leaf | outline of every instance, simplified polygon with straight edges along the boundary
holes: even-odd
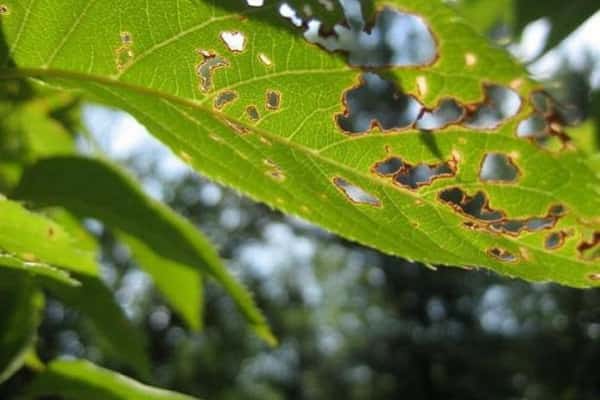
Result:
[[[467,126],[465,115],[456,123],[426,133],[414,128],[381,130],[375,122],[369,131],[350,134],[338,126],[339,116],[346,116],[348,92],[363,84],[360,68],[346,64],[344,53],[330,54],[309,43],[279,15],[274,1],[261,8],[249,8],[237,1],[180,1],[177,8],[169,2],[153,2],[149,9],[143,1],[118,2],[38,1],[26,3],[6,1],[11,13],[3,19],[6,41],[17,66],[0,72],[6,78],[35,77],[64,88],[79,90],[91,99],[127,110],[184,160],[202,173],[283,211],[299,215],[345,237],[389,253],[431,264],[489,268],[504,274],[534,281],[553,281],[577,287],[596,286],[600,280],[593,238],[600,227],[600,184],[597,177],[568,145],[560,152],[535,139],[516,135],[521,123],[537,112],[531,98],[539,87],[506,52],[490,43],[440,1],[392,0],[376,2],[377,11],[384,7],[419,14],[437,40],[437,58],[427,66],[369,68],[393,81],[396,93],[403,89],[431,109],[442,99],[453,99],[471,113],[480,108],[490,85],[515,92],[522,105],[516,113],[491,128]],[[510,181],[482,178],[487,158],[514,173]],[[222,38],[224,32],[246,38],[242,51],[232,50]],[[391,176],[381,169],[400,160],[402,168]],[[430,172],[429,179],[411,183],[422,169]]]
[[[75,241],[61,226],[42,216],[28,211],[16,202],[0,198],[0,250],[7,254],[6,260],[8,265],[14,268],[23,268],[33,264],[47,264],[83,274],[94,275],[98,272],[93,253],[75,246]],[[30,271],[35,272],[45,267],[31,267]]]
[[[274,339],[261,313],[255,305],[249,292],[233,278],[221,261],[209,241],[194,226],[162,204],[147,197],[132,179],[114,166],[101,161],[74,156],[65,156],[41,160],[27,169],[15,193],[17,197],[33,201],[42,206],[60,206],[81,217],[93,217],[125,234],[125,242],[130,245],[144,268],[152,275],[159,288],[183,315],[190,317],[189,322],[193,328],[199,326],[199,313],[192,317],[189,313],[199,311],[201,299],[200,272],[206,272],[215,278],[232,297],[249,322],[261,337],[273,344]],[[185,280],[185,286],[175,286]]]
[[[192,397],[148,386],[115,372],[97,366],[87,361],[81,360],[58,360],[50,363],[46,371],[37,376],[27,391],[28,398],[35,398],[53,395],[69,400],[78,400],[82,399],[91,400],[193,400]]]
[[[6,380],[22,366],[29,350],[35,343],[38,327],[41,321],[41,313],[44,301],[43,296],[30,278],[17,272],[0,269],[0,315],[3,315],[0,319],[0,384]]]
[[[16,270],[30,274],[42,276],[55,280],[61,283],[74,286],[78,286],[80,283],[65,271],[45,263],[25,261],[9,254],[0,254],[0,268],[4,268]]]
[[[183,318],[191,329],[198,331],[202,326],[203,302],[203,283],[202,274],[194,268],[187,265],[176,262],[171,259],[163,257],[143,242],[125,234],[120,234],[119,238],[130,250],[142,269],[152,276],[156,285],[173,307]]]
[[[143,376],[149,376],[149,362],[146,350],[146,339],[142,331],[138,329],[128,320],[120,306],[116,303],[113,294],[99,278],[82,275],[76,275],[77,279],[81,282],[81,286],[73,288],[55,284],[49,281],[44,283],[44,287],[48,289],[60,301],[89,318],[96,330],[103,345],[115,358],[132,367]]]

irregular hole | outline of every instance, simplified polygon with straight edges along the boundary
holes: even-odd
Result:
[[[423,130],[436,130],[458,122],[463,118],[465,110],[454,100],[452,99],[445,99],[440,103],[439,107],[433,110],[428,110],[423,108],[414,127]]]
[[[276,110],[280,108],[281,102],[281,95],[278,91],[268,90],[266,94],[266,108],[270,110]]]
[[[496,247],[492,248],[487,251],[488,255],[497,259],[500,261],[505,262],[514,262],[518,261],[518,257],[507,250],[501,248]]]
[[[213,52],[204,50],[199,50],[198,52],[202,59],[201,63],[197,66],[196,71],[200,81],[199,87],[201,91],[206,92],[210,91],[213,86],[213,79],[212,74],[216,69],[225,67],[229,65],[227,60]]]
[[[135,56],[133,49],[133,37],[131,33],[125,31],[120,33],[120,46],[115,49],[115,62],[117,70],[121,71],[127,67],[133,60]]]
[[[513,90],[502,86],[494,85],[485,85],[485,98],[482,104],[473,104],[467,106],[467,115],[464,121],[464,125],[471,128],[488,129],[494,129],[504,121],[513,117],[517,114],[521,106],[521,100],[518,94]]]
[[[373,73],[367,73],[362,76],[359,85],[346,91],[344,98],[346,109],[344,113],[336,116],[337,123],[345,132],[354,134],[367,132],[377,126],[384,130],[401,129],[411,126],[417,118],[421,110],[420,104],[412,97],[400,92],[393,83],[383,79]]]
[[[482,181],[501,182],[514,182],[517,178],[519,174],[519,171],[513,160],[505,154],[497,153],[487,153],[484,157],[480,171],[480,178]]]
[[[397,173],[404,165],[403,161],[397,157],[391,157],[383,161],[379,162],[374,165],[373,169],[375,173],[381,176],[391,176]]]
[[[214,101],[214,106],[217,110],[221,110],[226,105],[234,101],[238,98],[238,96],[236,92],[229,90],[227,90],[222,92],[217,95]]]
[[[238,31],[234,31],[232,32],[228,31],[220,32],[220,37],[226,45],[230,51],[239,53],[245,49],[246,43],[246,38],[244,34]]]
[[[439,198],[443,201],[463,214],[482,221],[492,222],[501,220],[505,217],[502,212],[491,209],[488,204],[488,200],[486,196],[482,191],[478,192],[472,197],[468,195],[458,187],[453,187],[455,188],[446,189],[440,192]]]
[[[333,182],[336,187],[343,192],[348,199],[355,203],[360,204],[365,204],[378,207],[382,204],[379,199],[373,195],[367,192],[361,188],[350,183],[344,179],[340,177],[334,177]]]
[[[264,65],[268,67],[272,66],[272,61],[268,56],[263,53],[259,53],[258,56],[259,61]]]
[[[544,244],[545,248],[549,250],[555,250],[563,246],[564,243],[567,236],[566,232],[562,231],[558,231],[560,232],[553,232],[547,235],[545,239]]]
[[[524,232],[535,232],[547,229],[552,229],[556,224],[559,218],[563,216],[565,211],[563,205],[555,205],[550,208],[547,215],[543,217],[534,217],[522,219],[511,219],[506,217],[503,211],[496,210],[489,208],[489,201],[486,195],[480,191],[471,197],[458,187],[443,190],[439,195],[440,200],[452,207],[464,215],[479,221],[479,225],[471,224],[469,228],[480,228],[496,233],[508,234],[513,236],[517,236]]]
[[[431,32],[426,24],[420,17],[408,14],[386,7],[376,15],[374,22],[368,26],[362,26],[358,29],[338,24],[333,27],[333,34],[324,35],[322,22],[313,19],[306,22],[307,29],[304,34],[305,38],[310,42],[318,44],[330,51],[340,51],[348,54],[348,61],[351,65],[367,67],[427,65],[433,63],[437,56],[437,44]],[[287,17],[297,26],[302,26],[302,20],[295,21],[291,15]],[[297,13],[292,14],[297,18]]]
[[[1,6],[0,4],[0,16],[4,16],[9,14],[10,12],[9,7],[6,5],[2,4]]]
[[[292,24],[297,27],[301,27],[303,24],[303,20],[298,15],[296,11],[287,3],[284,3],[280,5],[279,12],[281,16],[291,21]]]
[[[266,174],[273,179],[279,182],[280,182],[284,181],[286,177],[282,170],[277,164],[272,161],[268,159],[264,159],[263,162],[268,168]]]
[[[248,116],[249,119],[253,121],[258,121],[260,118],[260,114],[256,106],[252,105],[251,105],[246,108],[246,112]]]
[[[546,93],[541,91],[535,91],[530,97],[531,102],[536,110],[529,117],[519,123],[517,130],[517,136],[532,141],[542,148],[563,150],[569,146],[571,139],[564,130],[565,118],[561,110],[561,106]]]
[[[585,241],[579,244],[577,248],[582,258],[586,260],[595,260],[600,259],[600,231],[596,231],[590,241]]]
[[[409,189],[416,189],[422,186],[431,184],[436,179],[447,177],[452,177],[456,174],[457,160],[453,159],[449,161],[435,164],[425,164],[423,163],[415,165],[410,164],[397,157],[392,157],[377,163],[371,168],[375,173],[381,176],[393,175],[393,182]]]

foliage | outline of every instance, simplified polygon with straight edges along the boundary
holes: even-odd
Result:
[[[28,311],[27,318],[2,321],[10,325],[5,339],[16,351],[0,357],[3,379],[19,368],[34,342],[43,289],[88,317],[116,355],[143,377],[150,375],[143,336],[132,327],[98,273],[95,245],[80,222],[93,217],[112,229],[192,329],[201,328],[203,276],[211,276],[226,290],[255,332],[269,344],[277,342],[248,291],[232,277],[207,239],[192,224],[143,192],[134,180],[106,160],[76,155],[78,96],[129,112],[193,169],[284,212],[297,215],[346,238],[387,253],[433,265],[483,268],[532,281],[551,281],[575,287],[592,287],[600,280],[598,265],[600,239],[600,180],[593,155],[577,150],[567,135],[560,107],[509,53],[477,33],[478,27],[441,1],[385,0],[364,3],[365,24],[358,29],[332,26],[344,17],[340,7],[320,2],[291,2],[303,11],[283,19],[277,2],[271,1],[261,7],[250,7],[240,1],[184,1],[128,2],[7,0],[0,4],[0,76],[4,90],[1,106],[0,186],[9,199],[0,200],[0,261],[8,280],[24,284],[7,308]],[[332,28],[338,37],[371,35],[383,26],[386,15],[401,12],[416,16],[435,52],[415,63],[357,61],[354,51],[322,34]],[[32,394],[132,398],[128,390],[152,391],[82,361],[53,361],[34,383]],[[378,109],[361,126],[353,99],[375,81],[387,89],[390,104],[412,104],[418,110],[409,122],[388,124]],[[537,10],[526,2],[515,2],[515,30],[538,16]],[[594,9],[587,1],[580,12],[549,40],[552,46]],[[322,30],[311,38],[309,15],[322,16]],[[464,2],[462,14],[481,13],[476,1]],[[444,117],[448,108],[458,111],[453,118]],[[66,381],[75,392],[62,392]]]

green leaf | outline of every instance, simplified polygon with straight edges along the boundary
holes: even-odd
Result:
[[[128,320],[120,306],[116,303],[113,294],[99,278],[82,275],[77,275],[77,279],[81,282],[81,287],[67,287],[63,285],[59,285],[49,281],[44,283],[44,287],[59,300],[68,306],[78,311],[90,320],[98,334],[101,345],[114,357],[127,365],[132,367],[143,376],[149,376],[149,362],[146,350],[146,339],[142,331],[138,329]]]
[[[33,201],[42,206],[60,206],[81,217],[92,217],[125,234],[125,242],[132,246],[134,255],[138,257],[141,265],[152,275],[159,288],[182,315],[188,316],[190,325],[196,329],[199,325],[199,313],[192,317],[190,313],[199,311],[201,306],[200,272],[206,272],[215,278],[233,298],[252,326],[261,337],[273,344],[274,339],[261,313],[255,305],[249,292],[233,278],[221,261],[210,243],[196,227],[164,205],[147,197],[133,179],[112,165],[96,160],[73,156],[66,156],[40,160],[25,171],[21,182],[15,193],[17,197]],[[185,281],[185,286],[176,285]]]
[[[119,237],[130,250],[142,269],[152,277],[157,287],[173,307],[183,318],[191,329],[198,331],[202,326],[203,304],[203,283],[202,274],[196,269],[187,265],[176,262],[172,259],[163,257],[142,241],[136,239],[132,236],[120,233]]]
[[[50,363],[45,371],[36,378],[27,390],[28,398],[35,398],[52,395],[59,396],[66,400],[78,400],[82,399],[91,400],[193,400],[192,397],[148,386],[115,372],[97,366],[87,361],[79,360],[58,360]]]
[[[386,7],[420,15],[437,40],[437,57],[430,65],[371,69],[389,78],[430,108],[444,98],[451,98],[471,109],[481,106],[486,85],[510,86],[523,102],[518,113],[493,129],[469,128],[459,123],[430,133],[413,129],[382,131],[376,127],[365,133],[351,135],[341,129],[336,120],[345,113],[348,91],[361,84],[361,69],[347,65],[343,54],[330,54],[307,42],[279,15],[274,1],[261,8],[248,8],[240,1],[180,1],[177,8],[167,1],[155,1],[150,8],[141,0],[127,2],[31,1],[26,3],[6,0],[11,13],[3,18],[4,32],[16,66],[0,72],[5,78],[36,77],[54,85],[82,91],[89,98],[127,110],[192,167],[278,209],[298,215],[344,236],[385,252],[432,264],[489,268],[507,275],[535,281],[553,281],[582,288],[599,284],[600,273],[595,251],[586,251],[600,227],[600,181],[574,150],[552,151],[517,135],[517,127],[535,111],[530,97],[539,85],[531,81],[523,68],[502,49],[494,46],[440,1],[394,0],[376,2],[376,10]],[[410,188],[376,169],[392,157],[402,160],[406,172],[416,168],[445,171],[430,181]],[[505,169],[516,171],[509,182],[480,178],[487,157],[503,161]],[[242,52],[232,51],[220,36],[241,31],[247,42]]]
[[[29,350],[35,343],[38,327],[41,321],[41,313],[44,301],[43,296],[37,288],[32,279],[18,272],[0,269],[0,326],[0,384],[6,380],[22,366]]]
[[[25,263],[47,264],[83,274],[94,275],[98,272],[94,259],[94,253],[77,247],[74,239],[59,225],[41,215],[30,212],[16,202],[0,198],[0,250],[8,255],[13,261],[7,264],[17,268],[30,266]],[[35,272],[41,268],[32,267],[30,271]]]
[[[3,253],[5,254],[0,254],[0,268],[6,268],[16,270],[30,274],[42,276],[67,285],[78,286],[80,283],[67,272],[63,270],[44,263],[27,261],[24,260],[9,254]]]

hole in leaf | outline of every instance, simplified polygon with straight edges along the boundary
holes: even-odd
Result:
[[[498,182],[514,182],[517,178],[519,174],[519,171],[511,158],[504,154],[498,153],[487,153],[484,158],[481,166],[480,175],[480,179],[483,181]]]
[[[220,33],[220,37],[226,45],[230,51],[239,53],[245,49],[246,43],[246,38],[244,34],[238,31],[231,32],[225,31]]]
[[[264,0],[247,0],[247,5],[251,7],[262,7],[264,4]]]
[[[221,110],[224,106],[236,100],[238,96],[236,92],[230,90],[226,90],[218,94],[214,101],[214,106],[217,110]]]
[[[367,192],[361,188],[350,183],[344,179],[340,177],[334,177],[333,182],[336,187],[343,192],[346,197],[353,202],[359,204],[365,204],[378,207],[382,204],[379,199],[373,195]]]
[[[471,128],[488,129],[494,129],[504,121],[513,117],[517,114],[521,106],[521,100],[518,94],[514,90],[504,87],[496,85],[487,85],[485,88],[485,98],[482,104],[477,104],[467,105],[467,115],[464,122],[464,125]]]
[[[392,157],[375,164],[372,169],[375,173],[381,176],[393,176],[393,182],[409,189],[416,189],[422,186],[431,184],[436,179],[455,176],[457,165],[457,160],[453,159],[449,161],[436,164],[425,164],[423,163],[415,165],[410,164],[397,157]]]
[[[216,69],[225,67],[229,65],[226,59],[217,55],[213,52],[204,50],[199,50],[198,53],[202,58],[202,62],[197,66],[196,71],[200,81],[199,87],[201,91],[206,92],[210,91],[213,86],[213,79],[212,74]]]
[[[249,119],[253,121],[258,121],[260,118],[260,114],[256,106],[252,105],[251,105],[246,108],[246,112],[248,116]]]
[[[0,16],[2,16],[9,15],[10,11],[9,7],[7,5],[1,4],[0,7]]]
[[[276,110],[280,108],[281,102],[281,95],[278,91],[268,90],[266,94],[266,108],[272,110]]]
[[[488,199],[484,192],[479,191],[473,197],[469,196],[459,188],[456,187],[444,190],[439,195],[439,199],[466,216],[480,221],[478,225],[474,224],[469,225],[470,228],[481,228],[495,233],[508,234],[513,236],[517,236],[524,232],[535,232],[547,229],[552,229],[556,224],[559,218],[564,215],[564,208],[561,204],[550,207],[547,215],[543,217],[535,217],[519,219],[506,218],[504,211],[495,210],[490,208]],[[559,214],[556,212],[560,207],[562,212]]]
[[[330,51],[340,51],[348,54],[348,61],[351,65],[367,67],[428,65],[434,62],[437,56],[437,44],[431,32],[425,22],[418,16],[402,13],[390,8],[386,7],[376,15],[374,22],[367,26],[351,27],[339,24],[334,26],[332,34],[323,35],[323,26],[320,21],[313,19],[304,23],[307,27],[304,36],[310,42],[318,44]],[[302,22],[294,11],[293,15],[299,20],[294,20],[292,16],[288,16],[296,26],[301,26]]]
[[[593,281],[600,281],[600,273],[593,273],[588,275],[588,278]]]
[[[518,257],[511,253],[507,250],[501,248],[495,247],[490,249],[489,249],[487,253],[492,257],[498,259],[499,261],[506,262],[514,262],[518,261]]]
[[[445,99],[440,103],[439,107],[433,110],[428,110],[423,108],[421,113],[415,125],[416,128],[423,130],[432,130],[441,129],[449,125],[457,123],[461,121],[465,112],[463,108],[453,99]]]
[[[589,241],[585,241],[579,244],[577,248],[582,258],[586,260],[595,260],[600,259],[600,231],[596,231],[593,235],[592,239]]]
[[[550,150],[562,150],[566,148],[570,145],[571,139],[565,131],[563,126],[565,123],[565,113],[561,111],[561,106],[545,92],[537,91],[530,96],[530,98],[535,110],[529,117],[519,123],[517,130],[517,136],[531,141],[543,148]]]
[[[376,127],[386,130],[407,128],[412,125],[419,115],[421,108],[420,104],[412,97],[401,93],[392,82],[387,81],[372,73],[362,75],[360,84],[356,87],[349,89],[344,96],[344,102],[346,106],[346,111],[336,116],[337,123],[346,133],[364,133]]]
[[[564,243],[567,235],[565,231],[561,231],[557,232],[553,232],[547,235],[545,239],[544,244],[545,248],[549,250],[555,250],[563,246]]]
[[[504,217],[503,213],[490,208],[488,204],[488,200],[486,196],[482,191],[478,192],[472,197],[468,195],[458,187],[443,190],[438,197],[443,201],[463,214],[476,219],[483,221],[491,222],[500,220]]]

